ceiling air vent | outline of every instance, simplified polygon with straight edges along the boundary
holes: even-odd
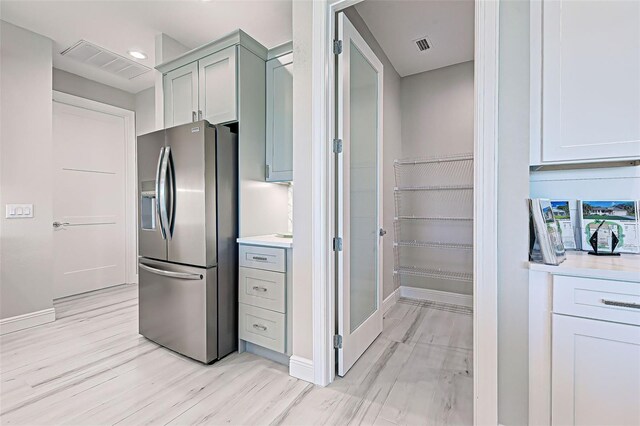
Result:
[[[87,64],[123,78],[132,79],[151,70],[151,68],[106,50],[84,40],[83,39],[60,53],[62,55]]]
[[[433,46],[432,45],[429,39],[425,36],[414,41],[418,49],[418,51],[422,52],[427,50],[431,48]]]

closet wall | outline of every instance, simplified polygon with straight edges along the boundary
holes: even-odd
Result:
[[[402,125],[401,158],[443,157],[473,152],[474,102],[474,62],[470,61],[401,78],[401,121]],[[402,263],[418,266],[423,261],[425,267],[472,271],[472,250],[421,250],[417,248],[402,250],[400,254]],[[465,243],[472,243],[472,223],[442,223],[426,226],[416,224],[415,238],[420,240]],[[427,195],[414,198],[414,203],[423,203],[422,209],[420,205],[412,206],[413,211],[434,211],[426,203],[439,202],[451,204],[451,216],[472,216],[472,194],[456,192],[442,197]],[[467,295],[472,294],[472,283],[468,282],[421,277],[408,277],[402,276],[402,285],[424,289],[443,291]],[[472,178],[471,164],[452,163],[444,172],[457,176]],[[416,182],[416,185],[441,185],[447,182]],[[456,197],[463,197],[464,202],[460,203]],[[424,261],[424,256],[430,256],[429,262]]]

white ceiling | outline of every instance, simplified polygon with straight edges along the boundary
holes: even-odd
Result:
[[[204,1],[200,0],[142,1],[58,1],[2,0],[0,4],[0,18],[11,23],[51,38],[54,42],[53,62],[54,67],[133,93],[151,87],[154,83],[153,73],[149,72],[130,80],[107,73],[91,66],[60,55],[60,52],[82,39],[133,60],[128,54],[128,50],[140,50],[148,55],[148,59],[136,61],[152,68],[155,64],[155,35],[163,32],[189,48],[195,48],[239,28],[243,30],[268,48],[292,40],[292,27],[291,0],[220,0]]]
[[[366,0],[355,7],[401,77],[472,60],[474,53],[474,0],[469,0]],[[431,41],[432,48],[420,53],[413,41],[425,36]]]

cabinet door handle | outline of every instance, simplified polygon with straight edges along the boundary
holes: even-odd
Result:
[[[196,111],[192,111],[192,122],[196,122],[197,120]]]
[[[252,287],[254,291],[267,292],[267,289],[264,287],[256,286],[254,286]]]
[[[602,303],[606,305],[612,306],[623,307],[627,308],[640,309],[640,304],[629,302],[623,302],[605,299],[602,299]]]
[[[263,325],[257,324],[253,324],[253,328],[257,329],[261,331],[266,331],[267,329],[267,327]]]
[[[269,260],[265,257],[257,256],[252,256],[253,261],[254,260],[261,261],[266,261]]]

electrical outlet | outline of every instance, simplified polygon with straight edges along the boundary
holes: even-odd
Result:
[[[34,211],[33,204],[6,204],[6,218],[10,219],[29,218],[34,218]]]

